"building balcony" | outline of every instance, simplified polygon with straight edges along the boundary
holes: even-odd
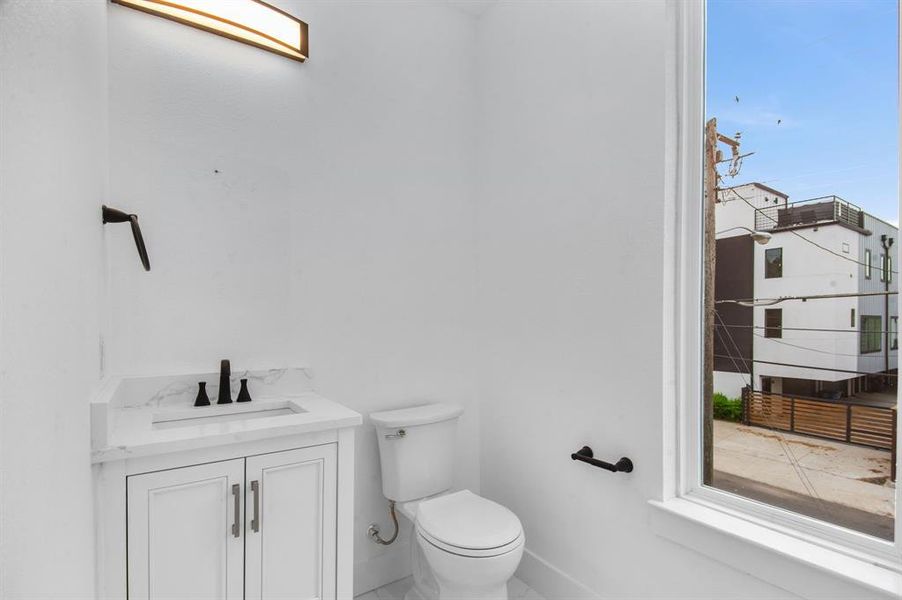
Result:
[[[825,196],[781,205],[767,206],[755,210],[755,230],[767,232],[812,227],[831,224],[839,224],[865,234],[869,233],[864,227],[864,213],[861,208],[836,196]]]

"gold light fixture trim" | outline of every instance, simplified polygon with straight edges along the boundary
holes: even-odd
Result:
[[[261,0],[111,0],[115,3],[194,27],[269,51],[302,62],[308,58],[308,27],[305,22]]]

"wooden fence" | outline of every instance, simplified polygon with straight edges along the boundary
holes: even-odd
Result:
[[[742,395],[743,423],[784,431],[808,435],[853,444],[889,450],[891,454],[891,477],[895,482],[897,429],[896,408],[891,408],[809,398],[800,398],[750,390],[745,388]]]

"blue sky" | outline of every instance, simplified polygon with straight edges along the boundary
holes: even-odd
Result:
[[[741,132],[742,152],[756,152],[745,160],[741,174],[727,185],[757,180],[789,194],[791,202],[835,193],[883,219],[898,223],[898,10],[896,0],[812,1],[782,0],[708,0],[707,114],[718,118],[718,131],[730,135]]]

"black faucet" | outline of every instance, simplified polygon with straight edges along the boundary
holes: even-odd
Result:
[[[230,364],[229,360],[221,360],[220,380],[217,404],[226,404],[232,402],[230,388]]]

